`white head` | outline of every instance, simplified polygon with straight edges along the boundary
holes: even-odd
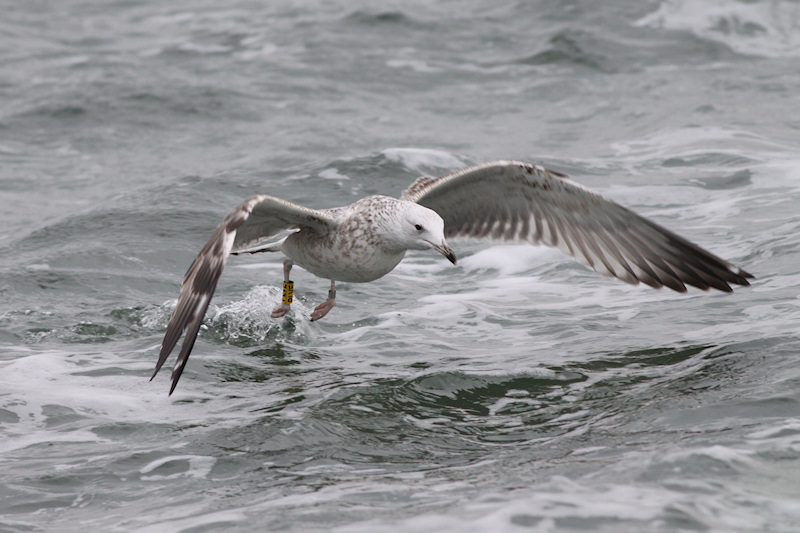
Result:
[[[456,256],[445,240],[444,231],[444,221],[436,212],[413,202],[399,201],[397,207],[398,217],[392,217],[392,232],[398,239],[400,244],[406,249],[414,249],[419,250],[434,249],[441,253],[454,264],[456,264]]]

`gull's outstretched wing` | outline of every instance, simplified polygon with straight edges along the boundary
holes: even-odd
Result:
[[[687,284],[706,290],[710,288],[731,292],[730,284],[749,285],[750,274],[662,227],[570,180],[565,175],[541,167],[513,161],[497,161],[460,170],[435,179],[423,177],[414,182],[403,194],[402,199],[416,202],[437,212],[444,220],[446,237],[460,236],[506,240],[518,240],[544,244],[555,247],[604,275],[615,277],[632,284],[642,282],[654,288],[666,287],[685,293]]]
[[[269,238],[285,230],[294,229],[309,229],[324,234],[337,226],[336,220],[327,212],[309,209],[271,196],[257,195],[243,202],[227,215],[214,231],[186,273],[176,307],[169,322],[152,379],[158,373],[185,330],[186,334],[172,374],[171,395],[174,390],[186,364],[205,314],[225,264],[230,253]]]

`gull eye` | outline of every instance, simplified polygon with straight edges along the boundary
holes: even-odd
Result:
[[[415,229],[418,231],[422,231],[423,229],[423,227],[419,224],[415,224]]]

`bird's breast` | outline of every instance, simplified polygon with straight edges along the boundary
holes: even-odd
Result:
[[[345,238],[339,234],[322,235],[312,232],[302,230],[289,236],[282,246],[282,251],[297,264],[318,277],[347,282],[369,282],[384,276],[396,267],[405,255],[404,251],[391,253],[374,243],[367,235],[349,235]]]

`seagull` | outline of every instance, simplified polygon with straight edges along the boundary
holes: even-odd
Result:
[[[436,178],[420,177],[398,199],[380,195],[365,197],[348,206],[315,210],[268,195],[256,195],[239,204],[219,224],[186,272],[178,299],[163,340],[153,380],[185,331],[185,337],[172,373],[171,396],[186,365],[205,314],[229,255],[283,251],[284,301],[272,310],[271,317],[280,318],[290,310],[293,286],[289,274],[295,263],[318,277],[331,281],[328,298],[313,309],[311,321],[322,319],[336,304],[335,282],[371,282],[389,273],[398,265],[408,250],[436,250],[455,265],[457,257],[445,239],[460,237],[532,243],[555,247],[601,274],[632,284],[643,283],[654,288],[666,287],[679,292],[687,292],[687,284],[703,290],[714,289],[732,293],[731,284],[747,286],[752,275],[649,220],[575,182],[562,173],[518,161],[495,161],[459,170]],[[287,231],[293,232],[278,242],[265,242]]]

